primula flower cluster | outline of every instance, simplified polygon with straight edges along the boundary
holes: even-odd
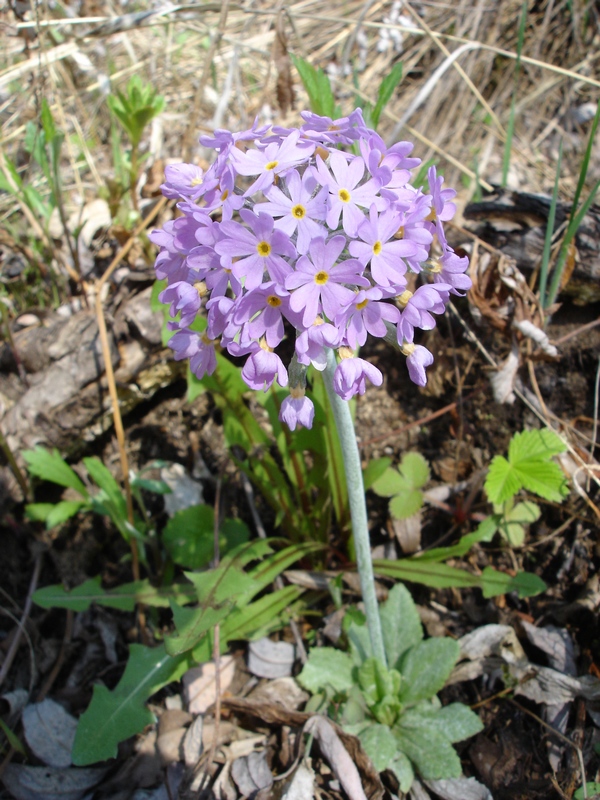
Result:
[[[167,166],[163,194],[177,200],[181,215],[150,235],[160,250],[155,266],[157,277],[168,282],[160,297],[177,319],[169,324],[176,332],[168,342],[178,360],[189,358],[192,371],[200,378],[216,370],[216,346],[246,360],[241,375],[251,389],[267,390],[275,381],[291,389],[279,416],[293,431],[298,423],[311,428],[314,415],[313,403],[305,394],[306,370],[310,364],[320,371],[326,367],[326,348],[336,349],[340,359],[333,380],[335,391],[345,400],[365,391],[367,381],[380,386],[384,377],[379,369],[355,354],[369,336],[395,338],[406,359],[410,379],[422,387],[426,382],[425,368],[434,361],[431,352],[415,342],[415,330],[432,330],[450,297],[469,290],[468,259],[459,257],[448,244],[443,224],[455,214],[454,191],[444,187],[433,166],[428,170],[429,194],[411,184],[411,173],[421,162],[410,156],[412,144],[404,141],[387,147],[379,135],[366,127],[360,109],[337,121],[303,111],[304,124],[298,129],[257,127],[236,134],[221,129],[199,141],[217,152],[215,162],[205,171],[189,163]],[[287,366],[276,351],[285,336],[295,331],[295,354]],[[202,334],[189,328],[202,310],[208,322]],[[410,274],[422,274],[418,287],[408,281]],[[441,255],[430,258],[435,238]],[[343,146],[352,146],[354,153],[344,152]]]

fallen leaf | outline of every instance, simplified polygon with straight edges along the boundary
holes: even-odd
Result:
[[[2,776],[2,780],[6,788],[15,800],[79,800],[104,777],[107,771],[106,767],[57,769],[47,766],[30,766],[15,764],[9,764],[5,769]]]
[[[216,673],[215,664],[211,661],[188,670],[182,677],[184,701],[190,713],[194,715],[204,713],[216,700],[216,690],[215,677]],[[220,658],[220,688],[222,693],[231,685],[235,672],[235,661],[233,656],[225,655]]]
[[[271,679],[290,676],[295,658],[295,645],[284,641],[275,642],[265,636],[264,638],[249,643],[248,652],[248,669],[254,676]]]
[[[72,765],[71,754],[78,721],[66,711],[61,705],[50,699],[45,699],[41,703],[31,704],[24,709],[22,716],[24,735],[28,745],[35,755],[42,761],[49,766],[57,768],[66,768]]]

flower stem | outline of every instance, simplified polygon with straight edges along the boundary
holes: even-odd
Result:
[[[375,590],[371,556],[365,495],[360,458],[353,422],[348,402],[339,397],[333,387],[333,377],[337,365],[333,349],[327,349],[327,365],[324,372],[325,386],[332,409],[341,445],[345,470],[357,563],[371,644],[374,656],[387,666],[381,626]]]

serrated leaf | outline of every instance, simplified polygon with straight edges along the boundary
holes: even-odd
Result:
[[[74,490],[87,500],[89,496],[86,488],[77,475],[64,460],[55,448],[51,453],[38,445],[34,450],[25,450],[22,454],[28,465],[29,473],[43,479]]]
[[[353,668],[352,660],[349,654],[329,647],[311,648],[308,659],[297,679],[300,684],[313,694],[321,690],[332,689],[336,692],[345,692],[350,690],[354,684],[352,672]]]
[[[392,462],[392,458],[387,457],[371,460],[363,471],[363,482],[365,490],[370,489],[377,480],[383,476],[383,475],[390,466]]]
[[[390,500],[389,507],[391,516],[397,519],[406,519],[417,513],[423,507],[423,495],[418,489],[413,489],[407,491],[403,490]]]
[[[423,636],[423,631],[418,611],[410,593],[406,587],[401,584],[397,584],[390,590],[388,598],[380,607],[380,618],[385,651],[389,667],[397,669],[401,656],[410,648],[422,640]]]
[[[385,497],[391,497],[395,495],[399,492],[408,488],[405,480],[398,470],[390,467],[376,480],[372,484],[373,491],[380,496]]]
[[[491,503],[502,503],[515,495],[521,487],[521,482],[510,463],[502,456],[497,455],[493,458],[484,484],[484,488]]]
[[[566,447],[560,438],[554,432],[547,428],[543,428],[538,430],[528,430],[518,433],[513,436],[509,445],[508,458],[511,464],[517,464],[522,461],[533,459],[548,460],[553,456],[565,451]]]
[[[430,699],[441,690],[455,665],[461,652],[458,642],[449,638],[434,638],[420,642],[409,650],[401,659],[400,668],[402,680],[399,697],[403,703],[407,704]]]
[[[118,743],[142,731],[144,727],[154,721],[154,716],[145,705],[146,700],[167,684],[180,678],[190,665],[188,656],[173,658],[167,654],[163,643],[154,649],[134,644],[130,648],[130,655],[124,674],[114,690],[110,691],[103,685],[95,684],[91,704],[79,720],[72,752],[73,763],[77,766],[84,766],[116,757]]]
[[[132,611],[138,603],[150,606],[168,608],[170,599],[180,604],[194,601],[197,593],[192,585],[183,583],[161,588],[153,587],[147,579],[125,584],[110,590],[102,589],[100,576],[96,576],[68,592],[61,584],[38,589],[33,596],[34,602],[44,608],[63,608],[78,611],[88,610],[92,603],[125,611]]]
[[[527,460],[519,463],[515,470],[524,488],[547,500],[559,503],[563,501],[568,492],[566,481],[563,473],[559,466],[552,462],[542,462],[538,460]]]
[[[430,479],[430,472],[428,463],[424,457],[418,452],[409,452],[404,455],[399,466],[399,470],[411,487],[417,489],[425,485]]]
[[[388,768],[398,753],[398,744],[387,725],[377,724],[371,724],[357,735],[366,753],[371,760],[376,770],[380,772]]]

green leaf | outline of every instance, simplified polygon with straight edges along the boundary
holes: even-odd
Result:
[[[484,486],[484,488],[489,498],[492,503],[502,503],[515,495],[521,487],[521,483],[511,464],[502,456],[497,455],[492,460]]]
[[[377,574],[393,578],[402,581],[411,581],[435,588],[464,588],[481,586],[481,577],[470,573],[465,570],[452,567],[442,563],[436,563],[416,558],[411,559],[402,559],[394,561],[386,560],[373,560],[373,569]]]
[[[460,646],[455,640],[448,638],[433,638],[418,643],[407,652],[401,660],[400,669],[403,678],[399,696],[400,700],[405,704],[410,704],[429,699],[436,695],[444,686],[458,659],[460,652]]]
[[[371,113],[371,119],[374,128],[377,128],[380,118],[382,112],[392,97],[394,91],[402,79],[403,70],[403,66],[402,62],[398,62],[393,66],[388,75],[384,78],[379,87],[377,101]]]
[[[514,577],[502,572],[497,571],[490,567],[486,567],[481,577],[481,586],[484,597],[489,598],[497,595],[516,591],[520,598],[538,595],[547,589],[545,582],[535,574],[526,572],[520,572]]]
[[[402,655],[423,639],[423,631],[419,615],[415,604],[407,588],[399,583],[390,590],[388,598],[380,607],[380,617],[385,650],[389,667],[397,669]]]
[[[547,429],[524,431],[515,435],[509,445],[508,461],[501,456],[496,456],[492,461],[484,487],[492,503],[503,503],[513,496],[523,487],[548,500],[561,502],[568,490],[564,476],[558,465],[548,461],[552,456],[564,451],[565,447],[559,437],[553,431]]]
[[[207,565],[214,556],[214,512],[212,507],[205,505],[194,505],[176,512],[167,523],[162,533],[162,539],[164,547],[174,562],[188,569],[199,569]]]
[[[434,719],[421,716],[415,708],[414,713],[408,712],[403,714],[392,730],[401,751],[405,753],[416,766],[418,771],[423,779],[428,780],[459,778],[463,772],[460,760],[451,743],[444,735],[440,724]]]
[[[421,492],[417,490],[411,489],[410,490],[402,491],[392,498],[389,505],[390,514],[396,519],[406,519],[417,513],[423,507],[423,496]]]
[[[376,494],[383,497],[391,497],[406,488],[406,483],[404,479],[396,469],[390,467],[377,479],[373,483],[371,487]]]
[[[74,490],[87,500],[90,495],[82,482],[73,470],[67,464],[55,448],[51,453],[38,445],[34,450],[25,450],[22,454],[28,465],[29,473],[43,479]]]
[[[188,657],[173,658],[167,654],[163,644],[153,649],[134,644],[130,648],[130,655],[124,674],[114,690],[110,691],[102,685],[96,683],[91,704],[79,720],[72,752],[73,763],[77,766],[84,766],[116,757],[118,743],[142,731],[144,727],[154,721],[154,716],[145,705],[146,700],[167,684],[180,678],[190,665]]]
[[[519,547],[523,545],[525,536],[525,527],[538,520],[541,514],[539,506],[535,503],[528,501],[519,503],[504,515],[498,526],[499,531],[512,547]]]
[[[62,501],[56,504],[46,517],[46,526],[49,529],[61,524],[84,508],[89,508],[88,502],[83,501]]]
[[[377,724],[371,724],[362,731],[358,736],[365,751],[371,760],[376,770],[380,772],[388,768],[394,759],[398,754],[398,744],[387,725]]]
[[[0,730],[2,730],[5,735],[9,745],[23,756],[27,757],[27,751],[19,738],[4,721],[1,717],[0,720]]]
[[[363,482],[365,490],[370,489],[376,481],[380,479],[392,463],[392,459],[388,457],[371,460],[363,471]]]
[[[290,54],[293,62],[299,74],[305,89],[308,95],[311,109],[314,113],[332,118],[335,118],[335,101],[328,76],[322,69],[313,67],[310,63],[298,56]]]
[[[389,769],[394,773],[400,785],[400,789],[404,794],[408,793],[414,780],[414,771],[409,758],[402,752],[398,750],[394,759],[389,765]]]
[[[330,647],[311,648],[308,659],[297,679],[300,684],[309,691],[314,694],[323,689],[331,688],[336,692],[348,692],[354,684],[353,675],[353,664],[350,655]]]
[[[537,430],[529,430],[523,431],[514,435],[509,445],[508,457],[511,464],[516,464],[522,461],[533,459],[548,459],[553,456],[564,452],[566,448],[560,437],[548,428],[544,428]]]
[[[585,786],[585,793],[583,786],[576,790],[573,796],[574,800],[583,800],[586,796],[592,800],[596,795],[600,794],[600,782],[593,781],[591,782],[587,782]]]
[[[55,507],[56,504],[52,503],[33,503],[25,505],[25,515],[29,520],[37,522],[45,522],[48,516]]]
[[[152,493],[164,495],[172,493],[171,488],[164,481],[157,479],[150,479],[141,477],[137,475],[130,481],[132,488],[138,488]]]
[[[83,458],[83,462],[91,477],[97,485],[106,495],[113,509],[122,520],[127,520],[127,505],[126,500],[117,482],[110,472],[97,457]]]
[[[44,608],[63,608],[78,611],[88,610],[92,603],[125,611],[132,611],[137,603],[157,607],[169,607],[170,598],[180,604],[190,602],[196,599],[196,592],[193,586],[182,583],[162,588],[153,587],[147,579],[124,584],[108,591],[101,587],[101,577],[97,576],[69,591],[61,585],[54,585],[37,590],[32,597],[35,603]]]
[[[490,542],[497,531],[499,515],[492,515],[482,521],[475,531],[460,538],[456,545],[445,547],[433,548],[414,558],[420,562],[444,561],[450,558],[455,558],[460,557],[467,553],[474,544],[481,542]]]
[[[418,452],[409,452],[403,456],[399,468],[400,473],[402,474],[411,488],[417,489],[423,487],[430,479],[430,472],[428,463],[424,457]]]
[[[480,732],[484,726],[478,715],[467,706],[461,703],[452,703],[437,711],[436,718],[439,722],[440,729],[443,730],[445,736],[452,742],[457,742],[462,741]]]

